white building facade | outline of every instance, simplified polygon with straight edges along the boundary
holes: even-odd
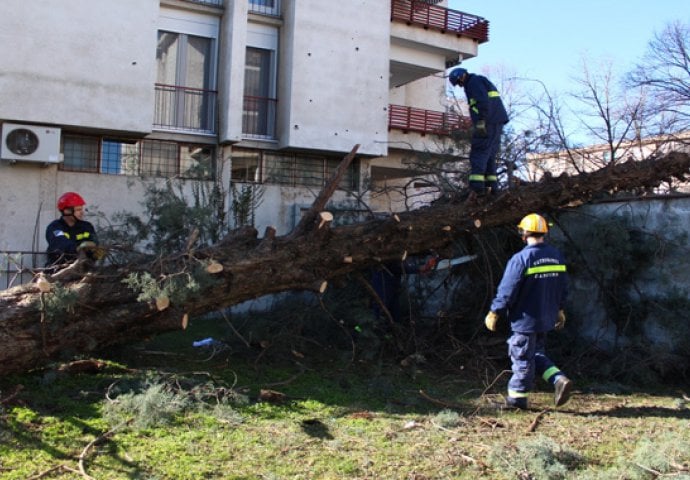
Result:
[[[262,189],[262,201],[252,216],[259,232],[270,224],[282,235],[290,230],[343,157],[359,144],[357,158],[332,201],[335,208],[358,210],[354,198],[361,195],[366,183],[400,182],[409,174],[404,171],[405,158],[419,152],[433,152],[442,138],[461,125],[460,119],[447,112],[445,69],[477,54],[479,45],[488,40],[488,21],[471,14],[448,9],[444,0],[360,0],[341,2],[314,0],[98,0],[4,0],[0,6],[0,120],[2,131],[0,154],[0,252],[40,252],[45,250],[44,228],[57,216],[56,199],[67,190],[83,195],[91,212],[102,216],[86,218],[96,224],[118,211],[140,212],[147,182],[218,183],[227,191],[244,184]],[[392,211],[399,207],[394,199],[365,197],[373,210]]]

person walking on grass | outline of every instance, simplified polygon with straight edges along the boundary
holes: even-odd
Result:
[[[518,226],[519,233],[526,246],[509,260],[489,312],[485,318],[485,325],[490,331],[494,331],[501,316],[506,316],[509,321],[512,334],[507,342],[512,365],[512,376],[509,381],[506,405],[511,408],[524,409],[528,408],[528,394],[532,389],[537,375],[554,386],[554,400],[556,407],[565,404],[569,399],[573,384],[546,354],[546,337],[548,332],[563,328],[566,319],[563,308],[567,293],[568,277],[564,258],[560,251],[543,240],[549,229],[546,220],[540,215],[533,213],[524,217]]]

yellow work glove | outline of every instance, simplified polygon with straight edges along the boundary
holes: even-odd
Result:
[[[496,313],[492,311],[491,311],[486,315],[485,320],[485,324],[487,329],[493,332],[497,331],[496,330],[496,325],[499,319],[499,315]]]
[[[554,328],[557,330],[561,330],[564,326],[566,321],[566,317],[564,312],[563,310],[559,310],[557,320]]]
[[[103,258],[106,254],[106,249],[102,247],[98,246],[92,249],[92,255],[95,260],[99,260]]]
[[[91,241],[84,241],[77,246],[77,251],[88,250],[94,249],[97,246],[95,242]]]

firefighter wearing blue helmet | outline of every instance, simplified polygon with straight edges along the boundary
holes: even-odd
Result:
[[[507,113],[498,91],[494,84],[484,76],[470,73],[465,68],[454,68],[449,75],[449,82],[454,86],[463,86],[469,106],[470,117],[474,126],[471,142],[470,159],[471,169],[469,179],[469,185],[473,196],[495,192],[497,188],[496,157],[499,149],[503,127],[509,120]]]
[[[549,331],[563,328],[565,321],[563,306],[567,293],[567,273],[564,258],[559,250],[543,241],[548,229],[547,221],[540,215],[533,213],[524,217],[517,227],[526,246],[509,260],[489,312],[485,318],[485,326],[495,332],[500,316],[506,316],[513,334],[508,340],[508,350],[512,363],[513,374],[508,383],[508,395],[506,402],[509,407],[524,409],[528,406],[528,394],[532,389],[536,377],[540,376],[554,386],[554,400],[556,407],[565,404],[569,399],[572,383],[546,354],[546,336]]]

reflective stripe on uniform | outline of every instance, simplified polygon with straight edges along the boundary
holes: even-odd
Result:
[[[525,272],[525,276],[533,275],[543,273],[566,272],[566,265],[544,265],[528,268]]]
[[[524,392],[519,392],[509,389],[508,392],[509,397],[518,398],[526,398],[528,397],[528,393]]]
[[[488,97],[491,98],[496,98],[500,97],[500,95],[498,91],[489,91],[488,93]]]
[[[88,232],[84,232],[76,235],[76,241],[83,240],[90,237],[90,233]],[[69,236],[68,237],[69,239]]]
[[[477,106],[477,102],[476,99],[472,98],[469,101],[469,106],[472,111],[477,114],[479,114],[479,110]]]
[[[473,181],[478,182],[484,182],[486,178],[484,175],[478,174],[473,174],[469,175],[469,181],[471,182]]]
[[[489,182],[497,181],[497,176],[495,175],[486,175],[485,178],[486,181]]]
[[[542,377],[545,381],[549,381],[550,378],[554,375],[560,372],[560,369],[555,366],[553,366],[549,368],[543,373]]]

